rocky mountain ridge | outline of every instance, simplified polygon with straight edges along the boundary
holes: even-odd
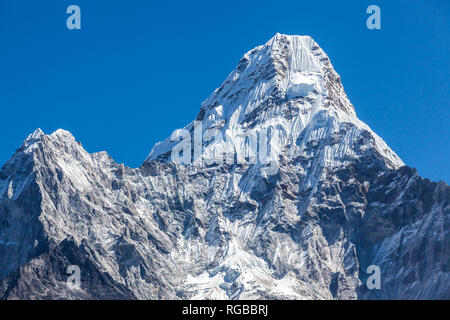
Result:
[[[450,299],[449,233],[450,187],[421,178],[414,169],[407,167],[379,136],[359,120],[328,57],[310,37],[277,34],[267,43],[248,52],[221,86],[203,103],[196,121],[155,146],[140,168],[131,168],[118,164],[105,152],[88,154],[68,131],[59,130],[50,135],[35,130],[0,171],[0,298],[5,299]],[[180,136],[191,141],[192,148],[186,164],[171,161]],[[381,269],[381,289],[369,290],[366,284],[370,264]],[[79,288],[67,286],[68,266],[79,266],[81,280]],[[275,170],[268,172],[266,162],[250,161],[253,154],[266,150],[267,158],[276,163]],[[195,145],[195,137],[200,138],[200,145]]]

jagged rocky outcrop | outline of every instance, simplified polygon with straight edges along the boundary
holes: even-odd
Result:
[[[192,163],[177,163],[171,160],[172,149],[178,144],[169,138],[156,145],[141,167],[134,169],[118,164],[104,152],[88,154],[69,132],[60,130],[46,136],[40,129],[30,135],[0,172],[0,299],[388,299],[450,299],[450,242],[449,237],[450,187],[443,182],[435,183],[420,177],[414,169],[407,167],[387,145],[358,118],[328,57],[310,37],[277,35],[267,43],[248,52],[221,86],[202,105],[196,121],[185,128],[194,141],[199,123],[203,130],[200,137],[213,128],[215,139],[203,139],[200,144],[201,154],[192,151]],[[381,271],[381,290],[369,290],[365,284],[368,265],[378,265]],[[69,265],[79,266],[81,273],[81,288],[67,287]],[[256,156],[256,161],[249,161],[254,152],[265,148],[269,162],[276,163],[275,170],[266,171],[268,164]],[[251,136],[256,137],[258,149],[252,149]]]

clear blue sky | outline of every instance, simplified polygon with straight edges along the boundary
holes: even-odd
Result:
[[[5,163],[28,134],[40,126],[48,134],[59,128],[70,130],[89,152],[105,150],[118,162],[135,167],[141,164],[154,144],[195,118],[202,102],[225,78],[246,51],[264,43],[276,33],[311,35],[330,57],[359,116],[392,147],[407,164],[418,169],[420,174],[433,180],[450,181],[450,125],[450,88],[449,84],[450,62],[450,0],[404,1],[357,0],[353,1],[232,1],[178,1],[42,0],[38,1],[0,0],[0,162]],[[82,31],[69,31],[66,27],[66,7],[71,4],[80,5],[82,13]],[[382,18],[381,30],[367,30],[365,9],[372,4],[380,5]]]

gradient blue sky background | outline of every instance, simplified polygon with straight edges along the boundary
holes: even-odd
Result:
[[[449,150],[450,90],[448,78],[450,70],[450,0],[406,1],[357,0],[353,1],[233,1],[178,1],[42,0],[38,1],[0,0],[0,162],[5,163],[28,135],[40,126],[47,134],[59,128],[70,130],[89,152],[105,150],[118,162],[135,167],[141,164],[154,144],[195,118],[202,102],[226,77],[246,51],[264,43],[276,33],[311,35],[330,57],[359,116],[393,148],[406,164],[417,168],[420,174],[431,179],[450,182]],[[66,27],[66,7],[71,4],[80,5],[82,12],[82,31],[69,31]],[[366,8],[373,3],[381,6],[382,30],[366,29]]]

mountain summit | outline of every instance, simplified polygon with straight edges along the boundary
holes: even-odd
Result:
[[[237,66],[224,82],[202,105],[196,120],[201,122],[202,129],[220,130],[220,141],[204,142],[202,152],[206,156],[235,153],[238,159],[250,154],[248,136],[260,136],[262,130],[268,130],[267,147],[275,150],[279,153],[285,150],[289,158],[299,156],[312,140],[328,140],[343,130],[347,133],[344,141],[339,144],[320,145],[324,166],[340,165],[345,161],[359,157],[358,152],[355,148],[359,139],[371,140],[364,144],[367,149],[359,152],[374,152],[384,159],[387,167],[398,168],[404,165],[400,158],[391,150],[379,136],[357,118],[353,107],[346,95],[339,76],[335,71],[328,57],[314,40],[308,36],[289,36],[278,33],[264,45],[255,48],[244,55]],[[154,147],[147,159],[168,161],[172,150],[178,143],[178,139],[168,138]],[[194,135],[194,121],[184,128]]]
[[[196,120],[155,146],[141,167],[134,169],[118,164],[105,152],[88,154],[69,132],[60,129],[49,136],[38,130],[31,134],[0,171],[0,299],[450,299],[450,261],[450,186],[421,178],[414,169],[407,167],[379,136],[359,120],[328,57],[310,37],[276,34],[271,40],[245,54],[236,68],[202,105]],[[371,270],[378,270],[378,285],[372,283]],[[71,281],[74,270],[79,272],[76,286]]]

